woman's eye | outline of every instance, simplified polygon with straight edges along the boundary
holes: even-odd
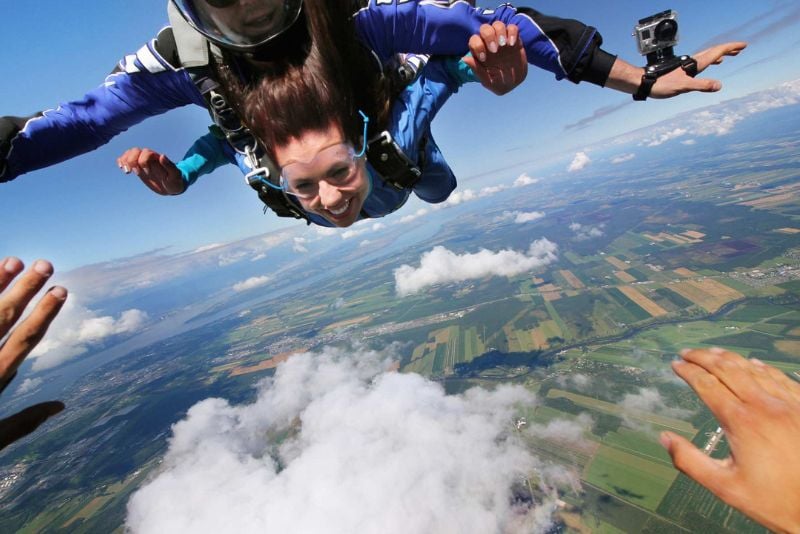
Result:
[[[300,192],[307,191],[311,190],[312,186],[311,182],[305,181],[307,182],[297,182],[291,186],[296,191]]]
[[[334,180],[345,180],[348,176],[350,171],[349,167],[340,167],[335,169],[330,173],[330,177]]]

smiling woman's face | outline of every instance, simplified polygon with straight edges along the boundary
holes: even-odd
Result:
[[[346,143],[341,128],[337,125],[331,124],[327,129],[304,132],[299,138],[294,138],[284,145],[275,147],[274,153],[276,164],[284,170],[284,177],[290,173],[292,182],[299,182],[315,191],[315,195],[309,198],[298,198],[304,210],[320,215],[337,227],[348,227],[356,221],[369,192],[369,182],[363,158],[355,158],[355,169],[352,178],[344,180],[339,176],[344,166],[353,164],[352,150],[337,150],[336,147]]]

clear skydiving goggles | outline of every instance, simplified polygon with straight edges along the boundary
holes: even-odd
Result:
[[[296,22],[302,9],[303,0],[171,0],[182,16],[192,27],[214,43],[224,48],[242,52],[252,52],[284,32]],[[247,4],[239,6],[235,4]]]
[[[330,185],[337,187],[347,187],[353,183],[357,175],[357,160],[365,156],[367,145],[367,132],[368,118],[361,110],[358,111],[364,122],[364,129],[362,147],[357,154],[352,144],[348,142],[338,143],[319,151],[310,161],[290,163],[281,168],[280,186],[285,192],[307,201],[319,195],[319,182],[323,180]]]

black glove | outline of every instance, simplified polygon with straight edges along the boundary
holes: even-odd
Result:
[[[29,117],[20,117],[8,116],[0,117],[0,183],[11,180],[4,177],[6,170],[6,159],[11,148],[12,141],[27,122],[31,119],[42,115],[42,112]]]

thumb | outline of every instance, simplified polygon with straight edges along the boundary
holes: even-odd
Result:
[[[722,86],[721,82],[717,80],[712,79],[708,79],[694,78],[692,83],[690,89],[694,91],[705,92],[716,92],[721,90]]]
[[[670,456],[674,465],[678,470],[713,492],[718,488],[726,485],[728,470],[716,460],[705,454],[684,437],[671,432],[662,432],[659,440]]]
[[[466,55],[461,58],[461,59],[464,63],[474,71],[476,70],[476,61],[473,55]]]

